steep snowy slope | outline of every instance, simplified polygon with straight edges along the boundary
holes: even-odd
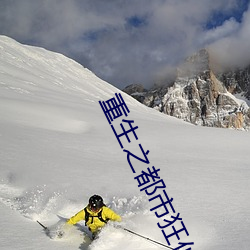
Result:
[[[101,234],[99,239],[91,244],[78,227],[73,227],[62,240],[50,240],[42,231],[41,227],[36,223],[37,219],[52,227],[59,219],[57,215],[68,218],[85,206],[90,195],[97,193],[103,196],[106,204],[123,216],[122,225],[136,232],[163,243],[167,244],[161,231],[156,224],[160,221],[150,209],[152,205],[144,191],[141,193],[127,160],[127,156],[121,148],[98,102],[108,100],[120,91],[97,77],[91,72],[75,62],[61,55],[38,48],[22,45],[9,38],[0,36],[0,197],[1,225],[0,248],[5,249],[90,249],[94,250],[113,249],[161,249],[163,248],[112,226],[107,226]],[[216,250],[240,249],[247,250],[250,242],[248,225],[250,176],[249,165],[249,132],[196,127],[159,113],[140,104],[132,98],[121,93],[130,111],[126,119],[134,120],[138,141],[131,135],[131,143],[126,142],[125,138],[121,139],[125,149],[139,155],[139,142],[145,150],[149,150],[150,165],[146,165],[142,163],[135,166],[146,168],[152,166],[160,169],[160,176],[164,180],[169,197],[174,198],[173,203],[176,210],[182,217],[190,236],[182,237],[183,241],[195,242],[191,249]],[[178,239],[171,239],[171,247],[177,247]],[[116,127],[122,121],[116,120]]]

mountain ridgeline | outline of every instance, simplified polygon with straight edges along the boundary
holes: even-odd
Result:
[[[213,68],[209,53],[205,48],[197,53],[186,59],[184,63],[177,69],[176,77],[174,81],[171,85],[167,85],[155,86],[149,90],[144,89],[142,85],[134,84],[127,86],[123,91],[129,94],[142,103],[159,111],[168,115],[176,117],[196,125],[225,128],[230,128],[248,130],[250,127],[250,109],[248,105],[250,98],[250,66],[243,69],[226,70],[222,71]]]

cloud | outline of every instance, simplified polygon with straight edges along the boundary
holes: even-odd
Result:
[[[135,0],[131,1],[117,0],[74,0],[70,1],[64,0],[51,0],[37,1],[29,0],[15,1],[1,0],[0,5],[0,33],[7,35],[21,42],[44,47],[64,54],[76,60],[105,80],[121,88],[131,83],[142,83],[148,87],[155,82],[164,80],[169,71],[184,58],[201,48],[211,45],[215,52],[225,56],[221,51],[223,46],[230,48],[242,44],[242,50],[249,48],[244,40],[249,39],[249,15],[246,11],[241,23],[238,18],[234,16],[235,11],[242,7],[237,0],[199,0],[154,0]],[[222,17],[223,22],[218,22],[218,16]],[[208,28],[208,24],[213,24],[213,28]]]
[[[201,44],[210,44],[214,42],[218,41],[226,37],[230,36],[238,31],[240,27],[240,25],[233,17],[228,20],[225,20],[223,24],[222,25],[212,29],[204,31],[204,34],[201,36],[200,41]]]
[[[220,39],[215,39],[215,41],[210,44],[210,50],[213,54],[215,58],[218,63],[223,65],[226,67],[236,67],[234,66],[242,67],[246,66],[250,64],[250,58],[249,54],[250,48],[250,9],[243,14],[242,22],[237,24],[237,27],[227,34]],[[219,29],[223,30],[227,29],[227,24],[225,24]]]

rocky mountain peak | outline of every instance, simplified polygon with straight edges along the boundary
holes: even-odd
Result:
[[[250,67],[246,70],[226,72],[218,74],[213,72],[210,58],[209,51],[204,48],[193,55],[189,57],[178,67],[175,81],[169,86],[155,87],[147,91],[142,86],[138,92],[138,85],[136,92],[125,90],[128,93],[144,104],[168,115],[171,115],[197,125],[216,127],[244,129],[250,129],[250,109],[245,101],[237,98],[232,94],[239,93],[243,93],[246,97],[249,92],[250,78]],[[133,88],[130,85],[130,90]]]
[[[177,69],[177,77],[193,77],[197,75],[207,74],[205,73],[210,70],[210,65],[209,54],[207,50],[206,49],[202,49],[193,55],[187,58]]]

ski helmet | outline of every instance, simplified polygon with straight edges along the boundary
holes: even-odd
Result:
[[[90,197],[89,201],[89,205],[91,210],[98,210],[103,207],[104,204],[103,201],[102,197],[98,195],[94,195]]]

